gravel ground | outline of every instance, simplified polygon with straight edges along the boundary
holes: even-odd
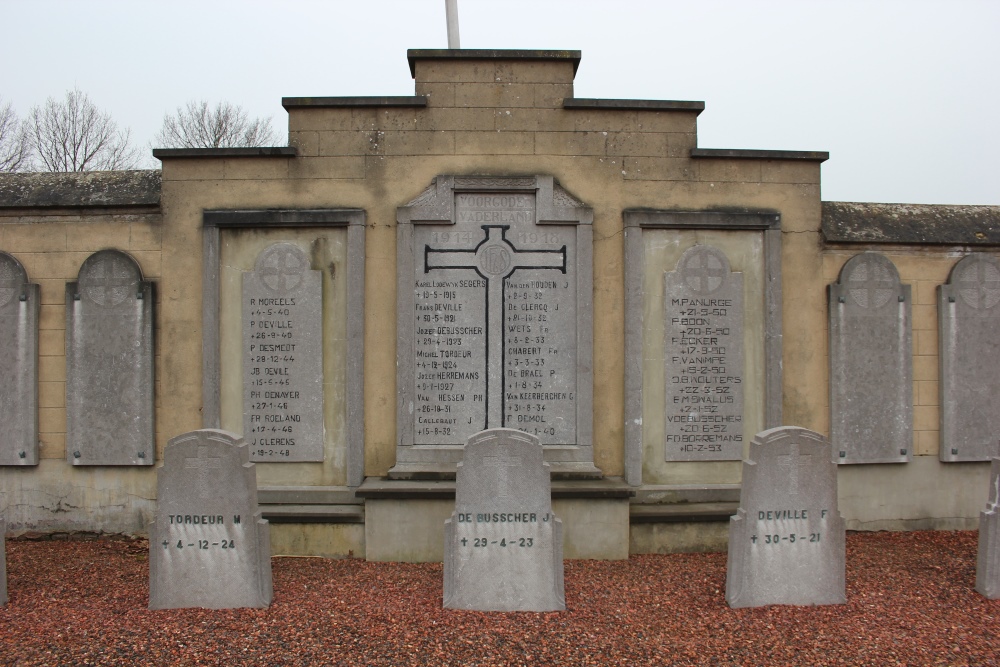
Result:
[[[7,540],[9,603],[0,609],[0,663],[15,665],[595,665],[998,665],[1000,650],[1000,601],[989,601],[974,591],[977,536],[976,532],[850,533],[847,542],[847,605],[817,607],[774,607],[732,610],[724,603],[725,553],[637,556],[625,562],[566,561],[566,613],[488,613],[443,610],[441,564],[402,564],[308,558],[274,558],[274,601],[268,610],[148,610],[147,546],[144,540],[39,542]]]

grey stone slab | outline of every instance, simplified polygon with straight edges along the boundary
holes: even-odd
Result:
[[[3,433],[0,437],[0,465],[38,465],[38,325],[40,302],[39,285],[30,283],[23,267],[13,256],[0,251],[0,381],[0,421],[3,425]]]
[[[96,252],[84,261],[76,282],[66,283],[66,367],[67,459],[72,465],[153,465],[155,457],[154,422],[154,290],[152,282],[143,280],[139,264],[123,251],[110,249]]]
[[[157,501],[156,518],[150,525],[150,609],[201,607],[215,609],[269,606],[272,596],[269,525],[261,516],[257,501],[255,465],[249,461],[249,447],[238,435],[215,429],[204,429],[183,434],[172,439],[164,450],[164,462],[157,472]]]
[[[398,212],[398,309],[397,378],[399,391],[397,464],[390,476],[453,471],[465,441],[480,430],[511,427],[537,436],[547,449],[547,456],[560,472],[601,473],[592,464],[592,267],[590,222],[592,213],[546,177],[488,178],[439,177],[427,191]]]
[[[724,252],[711,246],[698,244],[687,250],[681,257],[675,270],[664,274],[665,401],[665,461],[743,460],[743,425],[745,373],[744,364],[744,305],[742,273],[731,271],[729,261]]]
[[[828,286],[831,440],[838,464],[851,464],[909,462],[912,456],[913,430],[911,306],[910,285],[901,285],[897,270],[889,259],[879,253],[865,252],[851,258],[843,267],[837,282]]]
[[[324,414],[321,271],[311,270],[308,256],[296,244],[275,242],[258,255],[254,271],[243,273],[242,293],[243,371],[243,429],[252,462],[324,461]]]
[[[6,564],[5,535],[6,533],[6,523],[4,519],[0,517],[0,606],[5,605],[8,600]]]
[[[990,599],[1000,599],[1000,456],[994,456],[992,460],[990,480],[989,502],[986,510],[980,513],[976,584],[975,589],[980,593]]]
[[[486,611],[557,611],[565,609],[563,565],[562,522],[552,513],[549,464],[545,463],[543,450],[537,437],[512,429],[492,429],[470,436],[457,470],[455,511],[445,524],[444,608]]]
[[[960,260],[952,270],[947,283],[938,287],[941,436],[940,459],[945,462],[968,461],[987,461],[995,454],[997,439],[1000,435],[1000,401],[995,390],[996,379],[1000,376],[1000,340],[997,336],[1000,323],[1000,261],[989,255],[975,252]]]
[[[832,461],[829,443],[822,435],[802,428],[785,426],[761,432],[751,442],[749,459],[743,463],[743,482],[739,509],[730,522],[726,590],[726,600],[732,608],[762,606],[771,604],[804,605],[842,604],[846,601],[845,576],[845,525],[838,508],[836,464]]]

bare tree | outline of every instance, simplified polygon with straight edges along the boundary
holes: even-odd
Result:
[[[30,138],[27,132],[26,124],[19,119],[10,102],[3,104],[0,98],[0,172],[16,172],[30,168],[32,148]]]
[[[130,144],[130,130],[120,130],[111,115],[98,109],[85,93],[75,89],[66,93],[65,101],[58,101],[49,97],[44,107],[34,107],[27,122],[37,156],[46,171],[56,172],[135,169],[140,163],[140,152]]]
[[[200,148],[255,147],[273,145],[277,136],[272,126],[270,117],[250,118],[242,107],[226,102],[220,102],[212,109],[207,101],[189,101],[184,108],[177,107],[176,114],[165,114],[162,127],[155,140],[158,147],[171,148]]]

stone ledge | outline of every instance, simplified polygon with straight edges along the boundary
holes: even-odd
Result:
[[[0,208],[101,207],[159,207],[161,188],[161,172],[157,170],[136,170],[132,171],[122,171],[51,173],[20,173],[0,174]]]
[[[614,110],[623,111],[627,110],[648,111],[694,111],[700,114],[705,108],[705,103],[701,101],[640,100],[634,99],[606,99],[584,98],[565,98],[563,102],[563,108],[569,110]]]
[[[394,500],[409,499],[432,500],[455,500],[455,480],[395,480],[369,477],[356,491],[356,496],[368,500]],[[636,491],[621,479],[612,477],[599,480],[551,480],[551,499],[627,499],[633,497]]]
[[[297,156],[297,148],[286,146],[282,147],[244,147],[222,148],[156,148],[152,151],[153,157],[161,160],[175,158],[244,158],[248,157],[257,158],[261,157],[270,158],[293,158]]]
[[[387,107],[413,107],[422,108],[427,106],[427,98],[423,96],[372,96],[368,97],[282,97],[282,105],[286,110],[301,108],[342,108]]]
[[[283,486],[279,487],[258,487],[258,502],[262,505],[335,505],[360,504],[364,501],[356,497],[353,490],[349,487],[343,486]]]
[[[577,72],[581,58],[581,50],[513,50],[491,49],[408,49],[407,54],[411,75],[415,78],[415,65],[418,60],[548,60],[556,61],[561,60],[571,61],[573,67],[573,74]]]
[[[336,524],[349,523],[365,523],[365,507],[359,504],[349,505],[263,505],[259,506],[262,517],[272,523],[293,523],[297,524],[310,523]]]
[[[727,521],[736,513],[739,506],[739,502],[716,502],[712,503],[642,504],[630,504],[630,524],[659,523],[715,522]]]
[[[839,202],[822,202],[822,234],[827,243],[852,243],[922,244],[989,246],[1000,245],[1000,206],[974,206]]]
[[[791,160],[824,162],[829,159],[829,153],[822,151],[797,151],[775,150],[737,149],[718,149],[694,148],[689,155],[693,158],[755,159],[764,160]]]
[[[726,503],[739,502],[741,490],[741,484],[727,484],[683,485],[676,485],[644,485],[636,489],[636,494],[633,504],[660,504],[665,505],[707,503]]]

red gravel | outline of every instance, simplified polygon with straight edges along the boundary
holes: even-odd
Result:
[[[0,609],[0,663],[23,665],[139,664],[162,665],[531,665],[997,665],[1000,651],[1000,601],[989,601],[974,591],[977,535],[974,531],[850,534],[847,541],[847,605],[816,607],[777,607],[731,610],[724,601],[725,553],[633,557],[626,562],[566,561],[566,613],[486,613],[443,610],[441,564],[399,564],[305,558],[274,558],[274,601],[268,610],[149,610],[146,541],[43,542],[7,541],[10,602]]]

